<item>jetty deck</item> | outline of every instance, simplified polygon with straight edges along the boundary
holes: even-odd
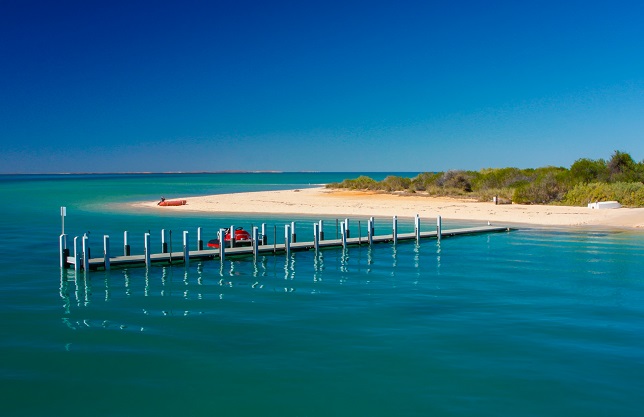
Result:
[[[163,253],[157,253],[122,256],[97,257],[84,260],[84,253],[68,256],[68,251],[62,255],[61,266],[72,267],[77,270],[83,269],[96,270],[114,267],[145,266],[152,264],[188,264],[193,260],[206,260],[225,259],[225,257],[238,257],[285,253],[292,251],[302,251],[344,248],[350,246],[366,245],[393,242],[392,243],[425,239],[434,239],[438,240],[442,238],[480,234],[497,233],[511,231],[507,226],[483,226],[442,230],[438,228],[434,231],[418,231],[410,233],[401,233],[372,236],[346,237],[338,239],[321,240],[317,235],[313,237],[318,241],[294,242],[289,242],[268,244],[259,244],[260,240],[256,238],[258,245],[238,247],[226,247],[222,250],[218,249],[187,250]],[[103,252],[109,254],[109,249]]]

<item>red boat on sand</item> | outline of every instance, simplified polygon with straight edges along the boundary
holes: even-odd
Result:
[[[157,204],[160,206],[179,206],[187,204],[187,200],[167,200],[163,198]]]
[[[234,246],[237,247],[250,246],[252,243],[252,238],[249,232],[245,230],[241,227],[236,227],[234,231],[234,238],[235,242]],[[213,248],[220,248],[220,243],[219,239],[213,239],[207,242],[207,246]],[[226,247],[230,247],[230,242],[231,236],[230,229],[226,229],[226,232],[224,240]]]

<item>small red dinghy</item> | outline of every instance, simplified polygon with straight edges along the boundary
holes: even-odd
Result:
[[[162,200],[158,202],[159,207],[160,206],[178,206],[185,205],[187,202],[187,200]]]
[[[234,233],[235,247],[251,246],[252,240],[250,233],[241,227],[235,227]],[[215,248],[219,248],[220,244],[219,239],[211,239],[207,244],[208,247]],[[224,241],[227,247],[229,247],[231,236],[230,229],[226,229],[226,232]]]

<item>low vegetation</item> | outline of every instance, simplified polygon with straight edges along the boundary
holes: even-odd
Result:
[[[464,197],[490,202],[495,196],[500,203],[586,205],[591,202],[615,200],[628,207],[644,207],[644,160],[636,163],[628,153],[615,151],[610,160],[599,159],[595,160],[583,158],[576,161],[570,168],[556,167],[546,167],[534,169],[505,168],[495,169],[491,168],[475,171],[452,170],[444,172],[431,172],[422,173],[413,178],[389,176],[380,182],[366,176],[361,176],[355,179],[346,179],[339,183],[328,184],[327,188],[338,188],[387,192],[416,193],[432,196],[443,196]]]

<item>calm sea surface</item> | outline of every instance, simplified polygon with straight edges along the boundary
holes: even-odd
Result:
[[[312,235],[312,218],[156,214],[120,208],[116,203],[238,191],[300,188],[356,176],[344,173],[224,174],[0,176],[0,191],[6,200],[0,218],[0,415],[13,416],[642,416],[644,405],[644,232],[521,229],[508,233],[452,238],[437,242],[386,244],[338,249],[261,257],[256,264],[249,258],[146,268],[117,269],[80,274],[58,268],[58,238],[62,229],[59,206],[66,206],[65,232],[73,237],[89,232],[91,249],[100,254],[104,234],[110,234],[113,254],[121,251],[124,230],[128,230],[133,253],[142,252],[143,234],[150,231],[153,245],[160,245],[160,229],[173,230],[172,244],[182,245],[182,230],[188,230],[196,250],[196,227],[203,227],[205,239],[214,238],[215,229],[233,224],[249,228],[262,222],[282,236],[284,224],[297,221],[298,241]],[[365,232],[366,218],[351,218],[352,236]],[[376,234],[390,233],[390,219],[376,219]],[[335,234],[335,218],[324,218],[326,236]],[[400,219],[400,232],[412,231],[412,219]],[[467,224],[444,218],[444,229]],[[423,230],[432,230],[435,219],[424,219]],[[379,180],[386,174],[370,174]]]

